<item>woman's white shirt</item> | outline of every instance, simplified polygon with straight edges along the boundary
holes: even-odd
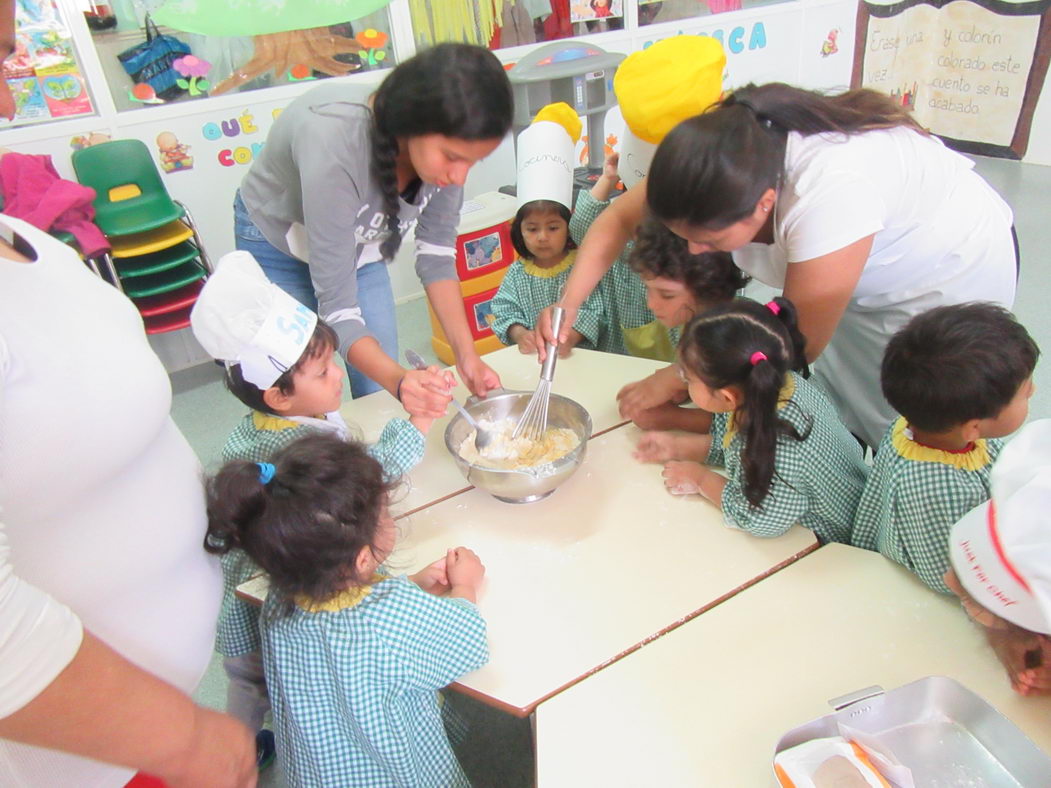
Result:
[[[80,623],[128,659],[189,693],[194,689],[210,659],[221,590],[220,568],[202,549],[206,518],[200,468],[194,453],[169,417],[171,393],[167,374],[146,340],[140,315],[126,297],[91,274],[68,247],[23,222],[5,216],[1,219],[36,250],[35,262],[0,261],[0,521],[6,529],[7,550],[0,546],[0,712],[8,715],[32,699],[70,662],[80,643]],[[73,756],[0,740],[0,785],[122,786],[131,772]],[[41,655],[30,663],[24,655]]]
[[[878,371],[886,341],[912,316],[935,306],[982,299],[1010,306],[1015,293],[1015,260],[1011,233],[1012,213],[1008,205],[973,169],[972,161],[946,148],[938,139],[900,127],[851,135],[825,134],[806,136],[793,132],[788,135],[784,175],[775,207],[774,245],[751,244],[733,253],[738,265],[766,284],[783,288],[788,264],[819,258],[873,234],[872,251],[835,335],[815,367],[850,428],[875,446],[894,415],[880,393]]]

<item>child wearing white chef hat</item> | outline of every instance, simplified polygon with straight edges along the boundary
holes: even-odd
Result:
[[[1051,418],[1030,423],[1004,448],[991,473],[992,499],[969,512],[953,527],[950,538],[951,569],[945,580],[961,598],[971,617],[985,626],[990,643],[1007,669],[1013,688],[1023,695],[1051,693],[1051,515]]]
[[[575,259],[575,247],[569,234],[570,206],[572,202],[574,146],[579,138],[582,124],[575,111],[564,102],[546,105],[538,112],[531,125],[519,135],[517,147],[518,166],[516,190],[519,207],[511,226],[511,241],[519,257],[509,268],[491,304],[494,334],[506,345],[517,345],[522,354],[535,352],[533,330],[541,310],[559,299]],[[596,291],[581,306],[567,341],[559,347],[560,354],[566,355],[574,346],[609,351],[607,323],[600,297]]]
[[[251,410],[230,434],[222,452],[222,461],[243,460],[258,462],[265,469],[272,455],[298,438],[321,430],[349,440],[348,428],[338,412],[342,399],[344,371],[335,361],[336,335],[316,314],[269,281],[250,252],[238,251],[222,256],[214,273],[208,278],[191,313],[191,324],[195,337],[209,354],[225,363],[227,388]],[[216,650],[225,656],[224,665],[229,678],[228,711],[256,731],[261,757],[268,747],[272,754],[272,733],[260,730],[269,702],[262,670],[257,609],[234,596],[235,587],[261,571],[240,549],[223,555],[224,595],[218,626]],[[392,419],[369,452],[380,462],[390,480],[398,478],[421,460],[431,419]]]

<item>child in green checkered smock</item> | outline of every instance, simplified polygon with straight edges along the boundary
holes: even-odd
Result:
[[[672,362],[679,337],[678,327],[669,327],[661,322],[647,304],[647,288],[640,276],[629,264],[633,243],[629,242],[589,297],[589,301],[597,296],[604,314],[607,336],[601,350]],[[603,172],[590,191],[580,190],[569,226],[571,237],[579,244],[595,220],[610,204],[610,199],[618,180],[617,155],[613,154],[606,159]],[[548,302],[545,306],[555,303],[557,298]]]
[[[690,254],[685,241],[655,219],[646,219],[640,226],[628,263],[644,285],[648,305],[660,323],[670,330],[676,342],[682,326],[695,315],[733,300],[751,279],[736,266],[730,253],[718,252]],[[675,368],[675,364],[655,372],[642,380],[627,384],[617,394],[619,413],[647,431],[675,429],[701,433],[709,432],[712,415],[700,409],[682,406],[690,398]]]
[[[877,551],[908,568],[935,592],[952,593],[943,578],[950,565],[948,535],[960,517],[990,498],[990,473],[1004,443],[998,439],[1016,430],[1025,419],[1033,387],[1031,379],[1039,350],[1024,328],[1003,308],[985,302],[935,308],[914,318],[888,342],[881,370],[881,383],[886,399],[901,415],[886,432],[877,449],[873,468],[858,510],[852,542],[856,546]]]
[[[474,552],[460,546],[412,576],[392,576],[382,565],[395,546],[397,528],[386,507],[395,482],[363,445],[326,434],[314,434],[298,439],[273,455],[272,463],[230,462],[208,483],[208,550],[221,553],[240,548],[269,574],[270,590],[260,618],[264,664],[273,707],[278,757],[289,786],[357,787],[414,786],[441,788],[469,785],[445,734],[438,690],[488,661],[486,627],[474,601],[485,571]]]
[[[350,438],[347,426],[338,412],[342,399],[343,372],[334,361],[335,337],[324,323],[319,320],[312,345],[308,345],[300,364],[285,372],[266,393],[236,375],[234,368],[227,370],[228,387],[246,405],[269,409],[268,400],[274,401],[284,415],[253,408],[230,434],[222,452],[222,460],[268,461],[274,453],[298,438],[317,432],[329,433],[345,440]],[[217,626],[216,650],[224,656],[224,667],[229,677],[227,711],[254,730],[259,730],[270,704],[262,668],[257,607],[236,597],[236,587],[261,571],[242,550],[231,550],[222,556],[224,594]],[[426,431],[430,420],[410,419],[392,419],[384,428],[378,441],[368,449],[392,478],[400,478],[423,458]],[[328,387],[318,394],[317,388],[323,374]],[[318,416],[299,415],[318,411]]]
[[[685,327],[678,360],[693,403],[714,414],[709,435],[644,432],[635,454],[640,460],[664,462],[665,484],[673,494],[699,493],[721,509],[726,523],[760,537],[777,537],[798,523],[814,531],[821,540],[849,543],[852,524],[868,471],[860,446],[842,423],[827,396],[806,380],[805,339],[797,331],[795,306],[782,297],[764,305],[743,298],[698,315]],[[724,465],[727,478],[704,466]]]
[[[511,238],[519,257],[508,269],[496,294],[491,302],[493,333],[506,345],[517,345],[522,353],[534,353],[533,331],[539,313],[546,307],[557,302],[572,268],[576,253],[568,234],[569,208],[553,200],[532,200],[519,209],[512,223]],[[567,342],[561,347],[564,355],[576,346],[587,349],[608,350],[609,335],[602,300],[594,293],[581,306]]]

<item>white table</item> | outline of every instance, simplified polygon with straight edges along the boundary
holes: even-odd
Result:
[[[612,430],[590,441],[586,460],[577,473],[547,499],[528,505],[503,504],[481,490],[473,490],[430,507],[400,521],[401,541],[389,564],[398,571],[414,571],[444,554],[447,548],[463,544],[475,550],[488,569],[478,602],[488,625],[491,659],[487,666],[460,679],[456,687],[512,714],[526,716],[542,701],[817,547],[813,533],[798,526],[780,538],[765,541],[725,527],[719,511],[697,496],[673,497],[665,491],[659,465],[642,465],[630,456],[640,431],[632,426]]]
[[[623,385],[643,378],[667,364],[628,356],[576,349],[568,358],[558,360],[552,391],[575,400],[589,412],[596,435],[625,423],[617,411],[616,394]],[[408,493],[396,503],[395,509],[400,514],[412,512],[469,489],[469,485],[449,455],[444,442],[444,429],[456,411],[451,406],[447,416],[435,422],[428,433],[426,455],[421,464],[408,474]],[[348,424],[359,429],[365,441],[374,442],[390,418],[404,417],[405,413],[400,404],[386,392],[378,392],[345,404],[341,412]],[[540,374],[535,356],[522,355],[514,346],[484,356],[484,360],[498,373],[505,389],[534,391]],[[461,403],[470,393],[462,383],[452,392]]]
[[[566,786],[776,786],[771,767],[774,749],[783,732],[830,712],[827,700],[877,683],[887,691],[928,675],[951,676],[998,708],[1043,749],[1051,753],[1051,698],[1023,698],[1012,692],[1004,672],[976,626],[970,623],[954,599],[933,593],[903,569],[876,554],[840,545],[825,546],[594,676],[540,705],[536,712],[537,771],[539,788]]]

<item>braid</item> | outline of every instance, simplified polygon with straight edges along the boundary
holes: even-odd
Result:
[[[400,204],[397,183],[396,164],[399,148],[397,140],[394,136],[386,134],[380,129],[378,120],[380,96],[377,96],[377,106],[373,116],[372,151],[372,160],[371,165],[373,176],[379,185],[383,198],[383,203],[389,235],[381,244],[381,254],[385,260],[392,260],[400,247],[401,239],[399,220]]]

